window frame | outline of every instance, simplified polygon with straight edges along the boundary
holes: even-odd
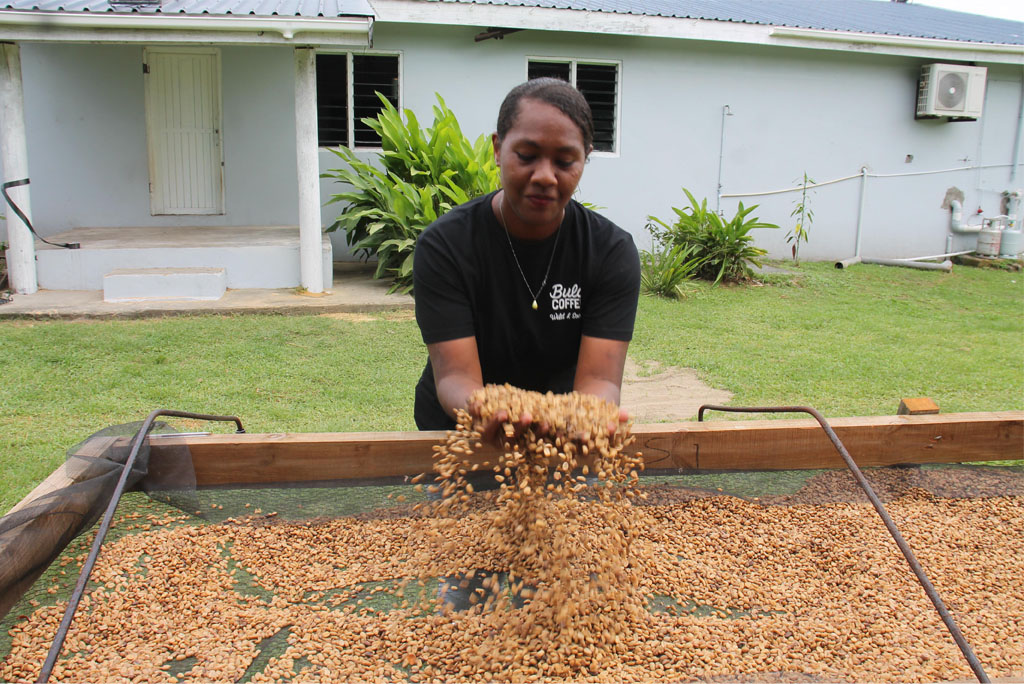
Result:
[[[398,61],[397,75],[398,83],[397,91],[398,101],[396,107],[400,112],[403,108],[404,96],[404,55],[402,50],[347,50],[317,49],[316,55],[332,55],[337,56],[344,55],[346,59],[346,133],[347,141],[344,146],[354,151],[359,150],[379,151],[383,149],[380,145],[374,146],[355,146],[354,67],[354,56],[396,57]],[[318,131],[318,149],[329,149],[334,146],[320,144]],[[316,109],[319,114],[319,101]]]
[[[567,63],[570,67],[570,83],[576,88],[578,64],[612,66],[616,67],[615,94],[614,141],[612,151],[594,150],[590,156],[615,158],[620,156],[621,150],[621,136],[622,130],[621,121],[622,79],[622,60],[606,59],[597,59],[534,55],[527,55],[525,60],[524,79],[529,79],[530,61],[558,63]]]

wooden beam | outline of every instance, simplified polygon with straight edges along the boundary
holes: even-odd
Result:
[[[443,432],[392,432],[388,433],[293,433],[163,437],[152,445],[154,456],[161,448],[185,445],[191,449],[198,486],[260,484],[416,475],[432,469],[432,447],[445,436]],[[844,464],[820,426],[812,419],[718,421],[636,425],[632,431],[637,438],[632,450],[642,452],[648,469],[712,470],[842,468]],[[1024,411],[842,418],[829,421],[857,463],[862,466],[1024,459]],[[493,449],[482,449],[473,457],[479,463],[495,457]]]
[[[71,496],[66,488],[103,474],[113,472],[115,465],[105,460],[96,460],[109,453],[110,448],[119,448],[120,437],[94,437],[86,442],[46,479],[8,512],[6,517],[21,514],[25,518],[0,539],[0,558],[5,559],[0,565],[0,618],[4,615],[43,572],[55,556],[79,533],[87,515],[96,502],[79,492]],[[54,496],[58,491],[62,494],[59,498]]]

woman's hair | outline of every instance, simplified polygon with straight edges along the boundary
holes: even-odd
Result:
[[[500,107],[497,122],[497,139],[502,140],[515,123],[518,114],[520,101],[525,98],[537,100],[555,107],[576,124],[582,135],[585,150],[589,152],[593,143],[593,119],[590,107],[579,90],[563,80],[545,77],[527,81],[513,88],[506,96]]]

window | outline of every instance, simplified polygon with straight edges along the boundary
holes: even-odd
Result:
[[[530,59],[528,63],[528,79],[543,77],[559,78],[573,84],[581,91],[591,108],[594,120],[594,147],[595,151],[616,152],[616,138],[618,65],[613,63],[586,63],[573,60],[565,61]]]
[[[316,65],[318,123],[318,142],[321,147],[340,145],[359,148],[374,148],[380,146],[380,137],[360,119],[376,116],[383,107],[375,92],[383,94],[395,107],[399,107],[399,55],[359,54],[338,54],[318,54]]]

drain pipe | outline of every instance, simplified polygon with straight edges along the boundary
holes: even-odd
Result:
[[[842,269],[858,263],[892,266],[899,266],[923,270],[938,270],[948,272],[952,271],[953,264],[948,257],[970,254],[975,250],[969,250],[957,252],[952,252],[952,233],[963,234],[977,234],[981,229],[982,225],[974,226],[964,224],[962,220],[962,203],[954,199],[950,201],[951,216],[950,227],[951,233],[947,235],[946,250],[945,254],[919,257],[895,259],[871,258],[864,258],[859,255],[861,246],[860,238],[864,201],[864,183],[866,179],[866,167],[862,167],[862,184],[857,226],[857,235],[855,256],[835,263],[835,269]],[[931,263],[922,260],[944,258],[941,263]]]
[[[720,141],[718,167],[716,206],[715,210],[717,214],[721,215],[720,202],[722,195],[722,174],[724,153],[726,117],[733,116],[730,106],[727,104],[722,107],[720,134]]]
[[[861,258],[858,262],[866,264],[872,264],[888,266],[898,266],[922,270],[938,270],[948,272],[952,271],[953,264],[951,260],[947,259],[940,263],[914,261],[909,259],[891,259],[869,258]],[[837,268],[840,268],[837,263]]]
[[[862,226],[866,194],[867,172],[867,166],[862,166],[860,170],[861,179],[860,184],[859,200],[856,226],[855,249],[855,253],[853,257],[839,261],[835,263],[835,268],[842,269],[861,262],[862,260],[860,256],[861,246]]]
[[[950,232],[947,236],[946,243],[946,252],[952,252],[952,243],[954,238],[954,234],[978,234],[981,230],[983,225],[972,226],[963,222],[962,202],[953,198],[950,202],[951,215],[950,222]]]

